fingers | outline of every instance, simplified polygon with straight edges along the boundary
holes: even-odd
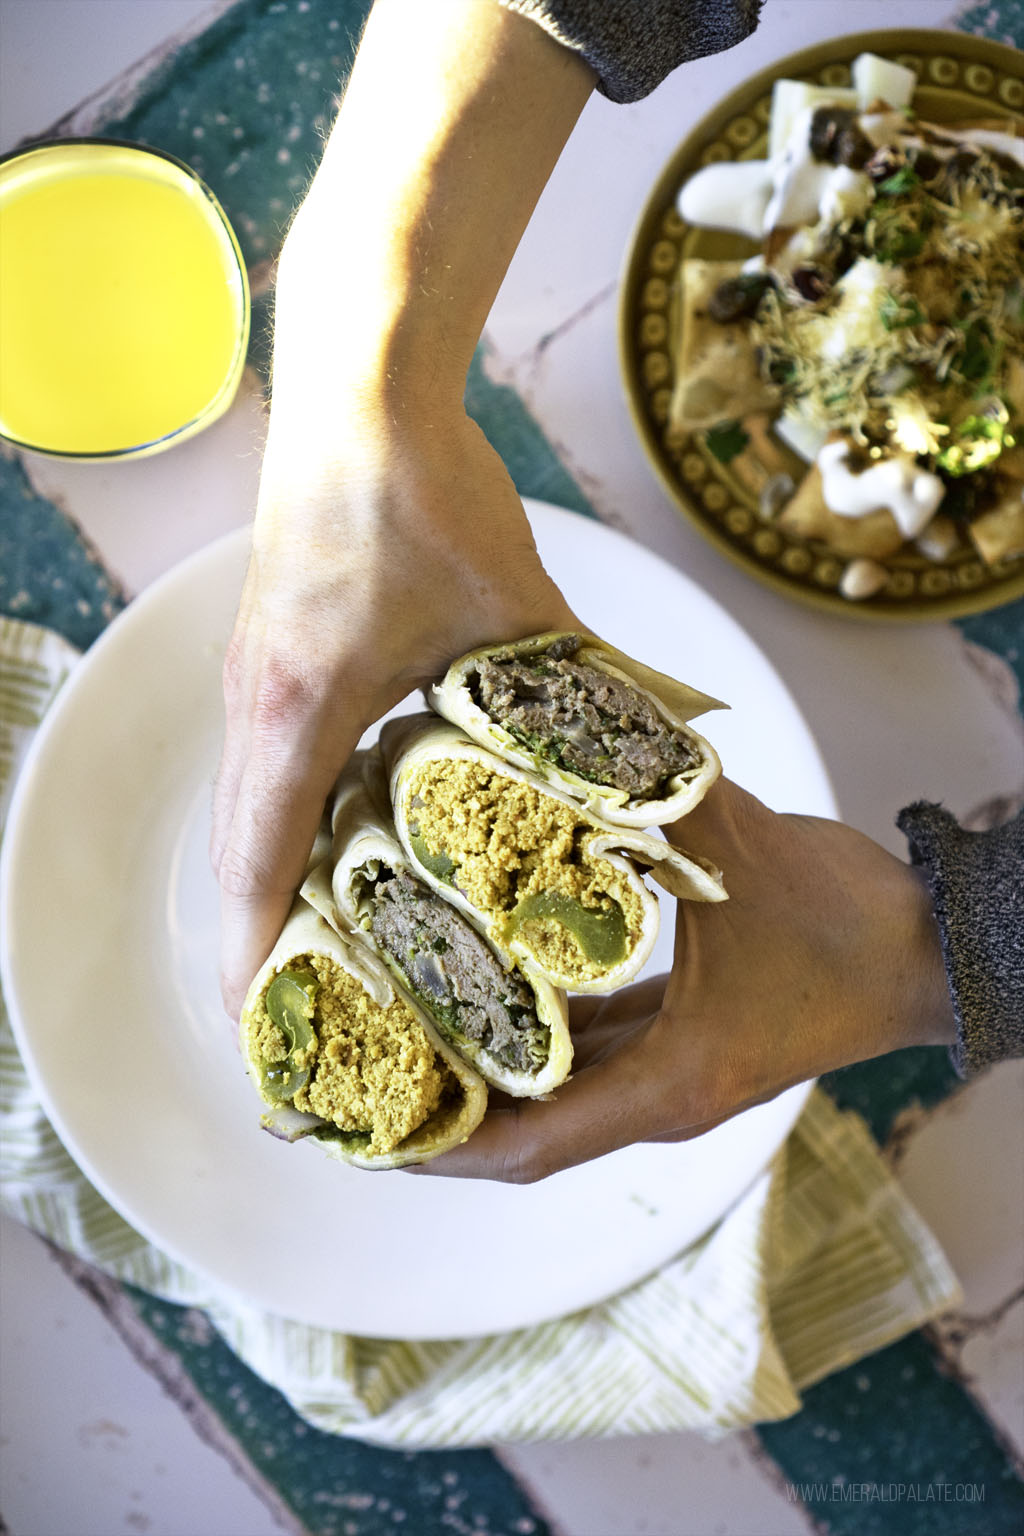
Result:
[[[575,1041],[596,1025],[605,1023],[610,1019],[618,1022],[646,1020],[660,1008],[668,978],[666,973],[657,976],[646,978],[609,994],[590,994],[573,996],[570,1002],[570,1027]]]
[[[228,832],[220,858],[222,990],[227,1011],[237,1019],[247,987],[279,935],[305,867],[335,774],[334,764],[311,762],[289,752],[273,762],[264,755],[252,755],[242,774]]]
[[[656,1134],[660,1129],[658,1095],[651,1074],[652,1067],[642,1046],[642,1028],[633,1035],[626,1046],[574,1075],[550,1100],[518,1100],[512,1107],[491,1110],[466,1144],[413,1169],[416,1174],[485,1179],[522,1184],[530,1183]]]
[[[572,1023],[577,1050],[575,1075],[548,1101],[520,1101],[511,1107],[491,1110],[466,1144],[422,1165],[417,1174],[530,1183],[638,1141],[678,1141],[705,1133],[753,1101],[741,1065],[706,1036],[701,978],[706,966],[702,933],[686,903],[679,903],[673,976],[652,978],[606,998],[573,1000]],[[772,816],[755,798],[728,780],[720,780],[689,816],[664,829],[671,842],[734,868],[737,848],[755,835],[760,819]]]
[[[702,800],[684,816],[662,828],[669,843],[683,851],[695,852],[719,862],[728,857],[737,840],[761,817],[771,814],[757,798],[723,775],[710,787]]]
[[[362,727],[342,701],[306,681],[271,686],[263,667],[263,682],[249,689],[236,683],[230,663],[224,672],[228,728],[215,795],[211,855],[221,888],[221,935],[222,991],[227,1012],[237,1018],[248,985],[275,943],[302,878],[330,789],[356,744]]]
[[[573,1067],[575,1073],[593,1065],[624,1045],[627,1039],[645,1026],[662,1005],[668,976],[662,975],[639,982],[610,995],[583,996],[573,998],[570,1007],[570,1026],[574,1046]]]
[[[492,1100],[487,1116],[466,1144],[408,1171],[426,1175],[487,1179],[527,1184],[639,1141],[660,1139],[665,1127],[665,1061],[648,1049],[648,1040],[664,995],[666,976],[647,979],[610,996],[574,998],[570,1015],[577,1050],[575,1074],[549,1100]]]

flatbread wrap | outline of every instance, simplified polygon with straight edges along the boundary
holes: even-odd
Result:
[[[649,832],[609,825],[591,814],[567,792],[502,759],[451,724],[426,714],[387,721],[380,740],[399,841],[419,877],[462,911],[506,955],[533,968],[556,986],[579,992],[607,993],[633,980],[651,953],[660,923],[657,898],[641,878],[644,870],[674,895],[707,902],[726,899],[720,873],[711,863],[677,850]]]
[[[722,706],[718,701],[649,668],[590,635],[554,631],[506,644],[480,648],[454,662],[441,682],[430,689],[429,704],[446,719],[463,729],[473,740],[580,801],[588,811],[614,826],[646,827],[674,822],[697,804],[722,770],[712,746],[687,723],[697,715]]]
[[[330,807],[330,843],[324,859],[308,874],[301,893],[332,925],[361,944],[395,975],[403,989],[429,1014],[439,1035],[492,1086],[514,1096],[543,1096],[565,1081],[572,1062],[566,995],[528,965],[505,956],[474,925],[462,911],[422,879],[398,841],[387,797],[387,784],[378,752],[357,753],[337,783]]]
[[[240,1045],[249,1077],[268,1109],[263,1126],[288,1141],[310,1136],[332,1157],[368,1169],[394,1168],[427,1160],[465,1141],[483,1118],[488,1092],[482,1080],[439,1036],[429,1016],[395,982],[378,959],[339,935],[312,906],[298,897],[274,949],[251,984],[240,1015]]]

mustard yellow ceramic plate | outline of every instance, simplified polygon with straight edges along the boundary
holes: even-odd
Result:
[[[987,566],[971,549],[961,549],[940,564],[905,549],[886,561],[890,575],[873,597],[851,602],[838,589],[846,562],[821,543],[796,539],[761,516],[756,495],[737,460],[724,465],[707,450],[702,433],[686,434],[668,424],[675,369],[671,343],[675,277],[682,258],[744,259],[758,248],[741,236],[688,226],[676,211],[676,200],[683,183],[705,164],[765,158],[772,86],[777,77],[796,78],[825,86],[849,86],[853,59],[869,51],[914,69],[919,81],[913,104],[921,117],[938,122],[1001,118],[1024,125],[1024,69],[1019,51],[958,32],[903,29],[862,33],[828,41],[782,59],[732,92],[702,121],[671,157],[646,203],[628,253],[620,306],[620,347],[627,397],[639,434],[657,472],[677,505],[718,549],[779,592],[819,608],[863,618],[931,620],[985,610],[1024,595],[1024,556]],[[759,448],[798,482],[807,467],[768,427]]]

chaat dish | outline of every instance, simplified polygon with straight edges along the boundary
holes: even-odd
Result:
[[[758,243],[759,252],[746,261],[682,260],[673,339],[675,381],[669,417],[679,432],[700,434],[707,451],[758,491],[762,516],[801,539],[817,541],[847,563],[839,590],[850,599],[871,597],[887,581],[887,560],[908,552],[939,564],[967,548],[992,568],[1024,557],[1024,129],[1011,118],[949,124],[924,121],[913,110],[916,75],[902,65],[865,53],[854,62],[850,89],[779,79],[773,93],[768,159],[705,166],[679,192],[679,212],[689,225],[738,233]],[[802,480],[784,470],[778,440],[807,463]]]

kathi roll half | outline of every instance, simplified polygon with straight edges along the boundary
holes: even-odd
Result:
[[[488,1091],[479,1077],[438,1034],[428,1013],[400,987],[376,957],[342,937],[308,902],[297,898],[277,944],[250,986],[239,1021],[241,1050],[250,1078],[268,1108],[263,1126],[287,1141],[309,1136],[331,1156],[364,1168],[393,1168],[426,1160],[466,1140],[484,1116]]]
[[[674,822],[695,806],[722,771],[719,759],[710,744],[687,724],[692,718],[723,704],[636,661],[597,638],[579,633],[553,632],[475,650],[451,664],[443,680],[429,691],[429,705],[480,744],[580,801],[587,810],[613,825],[642,828]]]
[[[578,992],[608,993],[634,979],[651,953],[659,926],[658,901],[641,876],[644,870],[676,897],[713,902],[727,898],[718,869],[705,860],[685,853],[648,832],[613,826],[593,815],[566,790],[503,760],[454,726],[431,715],[403,716],[384,725],[380,740],[398,838],[418,877],[460,910],[505,954],[543,976],[554,986]]]
[[[514,1096],[543,1096],[565,1081],[572,1062],[566,995],[528,965],[505,956],[459,908],[424,880],[397,839],[387,795],[387,783],[378,751],[357,753],[337,783],[330,807],[330,849],[307,877],[301,892],[342,934],[350,935],[387,966],[402,986],[430,1016],[439,1035],[491,1085]]]

